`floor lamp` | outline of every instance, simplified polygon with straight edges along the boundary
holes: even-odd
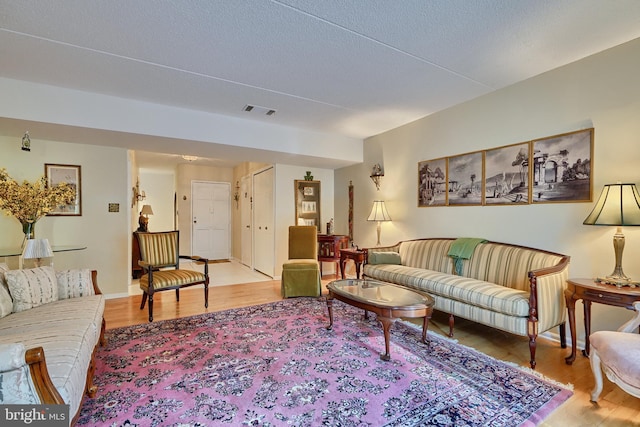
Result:
[[[367,221],[377,221],[377,242],[376,246],[381,246],[380,238],[381,230],[381,221],[392,221],[387,211],[384,201],[377,200],[373,202],[372,209],[368,218]]]
[[[598,281],[614,284],[620,286],[635,284],[630,278],[625,275],[622,269],[622,256],[625,243],[625,238],[622,232],[622,226],[640,226],[640,195],[635,184],[624,184],[618,183],[605,185],[596,204],[588,217],[584,220],[583,224],[588,225],[601,225],[616,226],[617,230],[614,236],[613,241],[615,256],[615,267],[612,273],[604,278],[598,278]]]

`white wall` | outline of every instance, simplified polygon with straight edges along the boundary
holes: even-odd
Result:
[[[365,222],[374,198],[383,198],[394,222],[382,224],[382,244],[390,244],[408,238],[473,236],[555,251],[571,256],[570,277],[588,277],[610,274],[614,266],[612,239],[615,228],[588,226],[581,224],[593,207],[593,203],[564,203],[517,206],[441,207],[417,208],[417,162],[496,147],[591,127],[595,127],[595,146],[593,159],[594,203],[604,184],[620,181],[640,184],[640,68],[640,39],[634,41],[422,119],[365,141],[365,164],[336,170],[336,201],[337,231],[346,233],[347,205],[344,195],[350,179],[355,184],[354,241],[361,246],[375,246],[375,224]],[[640,227],[625,227],[626,242],[623,265],[626,274],[640,280]],[[630,317],[629,311],[592,304],[593,329],[615,329]],[[378,193],[369,177],[372,165],[381,163],[386,173]],[[578,336],[582,337],[582,310],[579,303],[577,309]]]
[[[146,192],[146,199],[137,203],[137,209],[138,215],[143,205],[150,205],[154,213],[149,216],[148,230],[153,232],[160,231],[167,231],[176,229],[176,225],[174,225],[174,206],[175,184],[175,173],[170,171],[160,171],[141,168],[139,173],[140,185],[140,190]]]
[[[41,135],[31,135],[31,152],[21,151],[19,139],[0,136],[0,168],[5,168],[14,179],[34,181],[44,174],[44,163],[81,165],[81,177],[82,216],[54,217],[44,217],[37,222],[35,231],[38,238],[48,238],[51,244],[56,246],[75,245],[87,246],[86,250],[55,254],[53,261],[55,269],[80,268],[96,269],[98,273],[98,282],[103,293],[126,294],[128,282],[128,254],[127,249],[130,245],[130,193],[128,173],[128,152],[124,149],[65,143],[43,140]],[[23,237],[20,223],[12,217],[0,215],[0,247],[20,247]],[[108,213],[108,203],[119,203],[119,213]],[[11,267],[17,268],[17,259],[7,259]]]

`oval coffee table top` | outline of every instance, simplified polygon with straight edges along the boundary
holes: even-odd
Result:
[[[432,307],[434,304],[434,300],[430,295],[393,284],[369,279],[344,279],[330,282],[326,287],[333,293],[358,301],[375,306],[386,308],[402,307],[403,308],[413,308]]]

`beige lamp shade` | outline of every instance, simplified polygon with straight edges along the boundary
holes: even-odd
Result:
[[[153,211],[151,206],[149,205],[143,205],[141,212],[141,214],[146,215],[153,215]]]

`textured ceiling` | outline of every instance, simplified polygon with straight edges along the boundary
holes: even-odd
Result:
[[[103,0],[0,0],[0,76],[294,127],[365,138],[628,41],[640,37],[640,1],[634,0],[301,0],[152,1]],[[278,110],[274,116],[243,112],[246,103]]]

